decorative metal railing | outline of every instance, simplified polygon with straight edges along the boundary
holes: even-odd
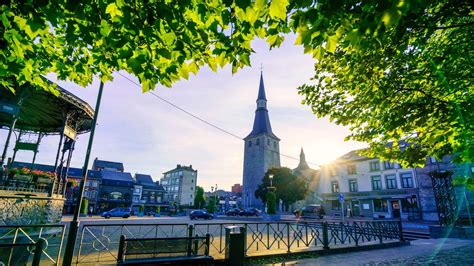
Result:
[[[279,254],[291,252],[298,252],[334,248],[376,244],[403,240],[400,221],[358,221],[349,223],[307,222],[272,222],[264,223],[260,222],[238,223],[207,223],[190,225],[186,224],[131,224],[123,225],[99,224],[84,225],[82,229],[75,263],[113,263],[117,259],[120,235],[124,235],[128,238],[152,238],[175,237],[198,236],[202,237],[210,233],[210,255],[217,259],[224,259],[226,247],[226,227],[235,226],[243,228],[246,235],[246,255],[250,257],[267,254]]]
[[[27,225],[23,226],[0,226],[0,265],[29,265],[29,264],[34,253],[38,242],[44,242],[41,254],[41,265],[60,265],[60,261],[65,230],[65,225]]]
[[[98,224],[87,224],[82,227],[79,239],[78,247],[74,250],[77,250],[75,263],[93,263],[100,262],[115,263],[117,259],[119,244],[121,235],[125,235],[126,239],[137,238],[155,238],[178,237],[183,237],[188,236],[188,224]]]
[[[18,180],[12,179],[8,180],[0,179],[0,190],[15,191],[23,192],[40,193],[47,193],[49,194],[53,192],[56,193],[57,191],[62,192],[62,183],[58,182],[46,183],[31,181]]]

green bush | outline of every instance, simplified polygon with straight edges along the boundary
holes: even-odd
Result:
[[[156,212],[158,215],[161,211],[161,210],[160,206],[157,206],[156,209],[155,213]]]
[[[215,209],[215,201],[212,197],[210,200],[209,198],[208,209],[207,207],[208,213],[214,213]]]
[[[144,212],[144,206],[143,205],[139,205],[139,212],[142,213]]]
[[[267,197],[267,213],[270,214],[276,214],[276,197],[274,192],[273,191],[269,191],[267,194],[266,199]]]
[[[88,204],[88,200],[87,198],[83,198],[80,211],[80,214],[87,214]]]

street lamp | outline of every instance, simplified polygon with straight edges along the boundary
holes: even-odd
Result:
[[[273,187],[272,182],[274,175],[275,174],[269,174],[270,186],[271,189]]]

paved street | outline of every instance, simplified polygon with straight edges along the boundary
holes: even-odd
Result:
[[[316,258],[304,259],[296,261],[290,261],[273,265],[366,265],[451,265],[474,265],[474,240],[448,239],[427,239],[412,241],[411,245],[407,246],[369,251],[346,253],[342,254],[322,256]]]

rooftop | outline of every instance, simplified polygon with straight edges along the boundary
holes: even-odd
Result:
[[[119,171],[123,172],[124,170],[124,168],[123,163],[119,162],[114,162],[110,161],[100,160],[97,158],[95,158],[92,168],[95,170],[107,170],[116,169]]]

